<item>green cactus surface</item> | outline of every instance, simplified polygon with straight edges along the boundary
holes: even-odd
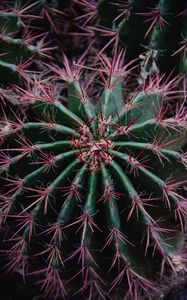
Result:
[[[54,59],[58,61],[58,57],[62,49],[68,57],[74,58],[77,54],[80,55],[88,48],[89,60],[93,63],[97,51],[106,52],[111,55],[115,44],[117,44],[125,49],[127,58],[132,59],[140,57],[142,61],[144,76],[148,73],[157,71],[157,69],[164,73],[169,73],[173,71],[177,74],[186,74],[186,42],[187,4],[186,0],[179,1],[171,0],[129,0],[125,1],[121,0],[114,1],[102,0],[73,0],[69,1],[49,0],[30,1],[20,0],[15,1],[1,1],[0,6],[0,70],[4,75],[0,80],[1,83],[6,84],[7,82],[18,83],[20,76],[25,79],[35,63],[38,67],[38,71],[42,69],[42,62],[48,59]]]
[[[183,101],[177,108],[175,113],[170,117],[168,113],[167,100],[178,95],[179,78],[168,79],[158,73],[148,76],[137,82],[134,73],[136,61],[124,63],[124,52],[116,48],[112,60],[100,52],[97,57],[97,67],[87,68],[82,58],[72,63],[64,56],[64,66],[60,67],[53,64],[48,64],[48,76],[37,75],[25,83],[24,87],[15,86],[12,92],[16,105],[10,105],[6,99],[0,123],[1,150],[0,155],[1,184],[0,207],[2,226],[7,228],[7,236],[1,248],[7,259],[6,269],[10,272],[20,272],[25,280],[32,276],[48,297],[63,299],[81,292],[88,299],[112,299],[113,290],[123,282],[127,284],[127,296],[140,300],[142,292],[156,287],[152,280],[155,270],[155,261],[160,264],[156,270],[156,274],[162,274],[165,264],[174,270],[171,255],[179,252],[182,246],[187,214],[187,203],[185,198],[180,192],[181,186],[187,179],[187,156],[182,149],[186,139],[187,131],[186,111]]]
[[[55,59],[54,51],[57,49],[57,38],[61,29],[62,24],[66,16],[64,9],[67,5],[65,0],[63,3],[59,4],[60,1],[46,1],[48,0],[32,1],[19,0],[15,1],[1,1],[0,6],[0,72],[4,75],[0,77],[0,82],[4,84],[11,83],[21,83],[20,78],[24,79],[28,79],[30,73],[33,65],[38,67],[38,70],[41,70],[41,62],[47,59]]]
[[[88,1],[90,0],[74,0],[75,6],[77,7],[75,17],[77,29],[79,36],[83,38],[84,43],[95,45],[95,48],[103,51],[107,50],[109,53],[112,46],[116,43],[120,44],[126,51],[126,55],[131,59],[146,56],[145,71],[150,72],[149,66],[150,62],[154,61],[162,72],[171,72],[174,68],[176,72],[186,74],[186,41],[187,3],[185,0],[180,1],[170,0],[129,0],[125,1],[121,0],[114,1],[102,0]]]

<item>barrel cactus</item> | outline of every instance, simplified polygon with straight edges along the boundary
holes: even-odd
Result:
[[[124,53],[116,48],[112,59],[99,52],[97,68],[87,69],[82,58],[71,64],[64,55],[64,66],[60,67],[53,64],[48,64],[48,75],[37,75],[26,82],[24,88],[14,86],[15,106],[9,105],[6,99],[0,124],[1,149],[0,156],[1,184],[0,207],[2,228],[6,228],[6,236],[1,248],[7,259],[6,269],[10,272],[20,272],[24,280],[31,276],[38,282],[46,295],[61,299],[81,292],[89,299],[109,299],[114,289],[122,282],[126,282],[128,295],[134,299],[139,300],[142,292],[154,287],[151,279],[154,261],[160,261],[160,270],[162,274],[165,264],[174,269],[172,258],[173,253],[178,252],[183,243],[183,235],[187,213],[187,201],[180,192],[181,185],[187,180],[186,168],[187,156],[182,150],[186,135],[186,111],[183,103],[178,107],[175,114],[169,116],[167,109],[167,98],[180,96],[177,88],[179,78],[169,80],[158,73],[141,80],[134,80],[136,61],[124,64]]]

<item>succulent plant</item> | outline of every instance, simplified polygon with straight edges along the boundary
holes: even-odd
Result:
[[[4,75],[0,80],[2,84],[13,83],[21,83],[20,78],[27,80],[32,75],[33,65],[35,70],[37,65],[37,72],[42,70],[43,66],[41,63],[48,59],[61,62],[60,51],[63,49],[67,56],[73,58],[78,54],[81,55],[87,48],[90,50],[89,60],[93,63],[95,56],[95,51],[107,52],[111,55],[113,47],[116,43],[125,48],[128,59],[133,59],[139,56],[142,60],[142,71],[146,77],[149,72],[156,72],[158,68],[165,73],[174,70],[186,75],[186,28],[187,12],[185,0],[181,1],[177,3],[173,0],[145,0],[141,1],[135,0],[122,1],[92,0],[75,0],[67,1],[51,0],[40,0],[35,2],[22,0],[14,1],[1,1],[0,8],[0,37],[1,41],[0,50],[0,70]],[[184,81],[186,83],[186,77]]]
[[[73,3],[80,9],[76,9],[75,20],[75,25],[77,26],[76,35],[79,33],[79,38],[83,39],[83,45],[92,43],[95,47],[101,51],[105,51],[106,49],[110,52],[111,46],[117,42],[126,49],[126,54],[131,60],[139,56],[141,57],[146,56],[145,71],[149,70],[149,64],[154,61],[158,65],[162,72],[172,71],[175,67],[176,72],[186,73],[186,54],[185,50],[186,40],[187,4],[185,0],[176,2],[175,0],[145,0],[141,1],[137,0],[117,1],[99,0],[74,0]]]
[[[161,262],[160,269],[161,274],[165,264],[174,269],[170,254],[180,251],[187,214],[187,203],[185,198],[180,192],[180,188],[187,178],[186,168],[187,155],[181,150],[186,138],[186,111],[183,103],[177,108],[176,113],[169,117],[167,107],[167,99],[178,94],[179,78],[169,79],[157,73],[139,81],[134,80],[135,61],[124,63],[124,53],[116,48],[112,60],[102,53],[98,54],[98,64],[94,71],[86,68],[82,57],[76,62],[70,63],[65,56],[63,68],[52,64],[47,65],[53,76],[37,77],[25,83],[25,88],[15,87],[14,96],[18,103],[4,111],[0,122],[1,136],[0,166],[1,174],[1,186],[0,207],[2,228],[7,227],[6,238],[1,248],[8,260],[6,267],[9,272],[20,272],[25,280],[28,276],[33,276],[47,296],[66,298],[66,296],[82,292],[89,299],[103,299],[110,298],[113,290],[123,281],[127,284],[127,295],[131,295],[133,299],[139,300],[142,292],[154,287],[151,277],[155,260]]]
[[[56,0],[46,1],[48,0],[33,1],[17,0],[15,1],[1,1],[0,6],[0,38],[1,42],[0,49],[0,72],[4,74],[1,78],[0,82],[4,84],[11,83],[21,83],[20,78],[27,80],[33,69],[33,65],[38,66],[38,71],[41,70],[41,62],[47,59],[55,59],[54,50],[58,48],[58,39],[60,43],[59,32],[65,33],[65,28],[61,29],[63,22],[66,17],[65,9],[67,6],[66,1],[63,1],[63,4]]]
[[[88,46],[93,57],[95,50],[103,51],[107,50],[110,54],[114,44],[117,43],[126,49],[126,54],[129,59],[137,58],[139,54],[144,63],[144,72],[150,72],[150,64],[153,72],[158,66],[162,72],[167,72],[175,68],[175,72],[186,73],[186,27],[187,17],[186,0],[177,2],[173,0],[145,0],[141,1],[135,0],[119,1],[95,0],[74,0],[68,1],[46,0],[32,1],[19,0],[15,1],[1,1],[0,12],[1,19],[0,24],[1,51],[0,68],[4,75],[0,82],[6,83],[7,80],[13,82],[18,81],[18,75],[22,77],[27,77],[33,63],[33,57],[39,65],[39,62],[49,58],[58,58],[59,49],[63,48],[63,51],[70,57],[75,57],[77,53],[82,54]],[[52,53],[56,49],[56,56]]]

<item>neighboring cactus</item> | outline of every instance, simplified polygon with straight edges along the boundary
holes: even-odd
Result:
[[[22,0],[4,2],[0,3],[0,38],[1,42],[0,49],[0,70],[4,75],[0,81],[4,83],[11,82],[18,82],[19,76],[27,79],[29,70],[32,70],[33,62],[36,62],[39,70],[43,67],[39,63],[47,58],[59,59],[60,49],[64,51],[68,57],[74,58],[77,54],[81,55],[89,46],[91,53],[91,57],[90,61],[94,63],[95,50],[102,52],[106,50],[111,55],[114,44],[117,43],[125,48],[127,58],[132,59],[146,56],[145,65],[144,64],[145,72],[150,72],[150,64],[155,66],[151,71],[155,72],[158,66],[162,72],[172,71],[186,73],[186,39],[187,5],[186,0],[176,2],[175,0],[131,0],[123,1],[119,0],[115,1],[101,0],[73,0],[69,1],[49,0],[40,0],[35,2]]]
[[[1,182],[0,208],[3,220],[2,225],[8,228],[6,239],[1,249],[8,257],[7,269],[12,272],[20,271],[24,278],[28,275],[35,277],[47,296],[66,298],[66,296],[81,292],[89,299],[104,299],[110,297],[114,288],[126,279],[128,290],[127,295],[131,295],[133,299],[140,300],[142,290],[146,291],[154,286],[150,278],[154,260],[160,258],[162,274],[165,263],[174,269],[169,254],[179,251],[182,245],[182,237],[187,215],[187,201],[180,193],[180,187],[187,178],[186,168],[187,156],[181,149],[185,141],[187,124],[185,107],[181,105],[173,117],[167,118],[165,100],[178,94],[177,87],[179,83],[177,78],[169,81],[157,73],[153,76],[149,76],[140,84],[134,83],[132,73],[134,62],[124,64],[124,52],[115,50],[114,56],[112,60],[103,54],[98,54],[99,64],[93,73],[84,75],[85,65],[81,58],[77,63],[70,64],[64,55],[64,68],[51,65],[47,67],[58,76],[31,79],[24,88],[16,87],[14,96],[20,104],[6,111],[0,122],[2,144],[0,156]]]
[[[130,0],[124,1],[118,0],[114,1],[102,0],[73,0],[78,12],[75,18],[75,24],[80,37],[84,38],[84,47],[86,42],[95,44],[98,51],[98,44],[101,51],[108,48],[109,54],[112,45],[117,41],[126,50],[126,54],[130,59],[135,58],[145,52],[147,59],[146,70],[149,66],[149,62],[153,60],[157,61],[158,65],[162,72],[172,71],[175,67],[176,72],[182,71],[186,73],[186,64],[184,63],[186,59],[186,28],[187,16],[186,11],[187,2],[184,0],[180,1],[170,0]],[[180,63],[181,59],[178,50],[182,38],[182,48],[184,55]],[[176,55],[171,58],[174,53]]]
[[[56,41],[62,26],[65,16],[64,10],[65,6],[65,0],[63,4],[59,4],[60,1],[53,0],[49,1],[45,0],[35,1],[30,1],[18,0],[16,1],[1,1],[0,6],[0,65],[0,72],[4,75],[0,77],[0,82],[4,84],[11,83],[20,83],[19,77],[27,80],[29,73],[32,73],[32,69],[34,64],[38,66],[40,71],[41,67],[40,62],[46,59],[55,59],[54,50],[58,48]]]

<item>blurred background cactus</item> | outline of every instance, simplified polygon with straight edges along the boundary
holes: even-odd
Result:
[[[21,274],[24,282],[29,278],[39,285],[47,298],[65,298],[80,294],[87,299],[112,299],[116,289],[124,282],[126,298],[141,300],[142,294],[156,288],[155,280],[164,272],[165,267],[176,273],[175,255],[180,255],[186,229],[187,203],[182,188],[187,181],[187,156],[185,148],[187,132],[186,95],[186,43],[185,24],[187,16],[186,2],[162,1],[94,1],[88,0],[27,2],[21,1],[2,1],[0,5],[0,40],[0,69],[1,75],[0,102],[0,171],[1,175],[0,208],[0,221],[3,240],[0,251],[8,259],[5,267],[8,272]]]
[[[108,55],[112,55],[115,43],[119,44],[126,50],[126,58],[131,60],[140,57],[141,64],[144,65],[145,72],[155,71],[158,66],[160,71],[168,73],[174,71],[176,75],[179,73],[186,74],[186,39],[187,5],[186,1],[163,0],[141,1],[135,0],[123,1],[93,0],[52,1],[43,0],[32,2],[21,0],[19,1],[2,1],[0,6],[1,12],[0,32],[1,44],[1,69],[4,75],[1,79],[4,83],[17,80],[17,75],[26,76],[34,61],[41,69],[40,61],[47,59],[52,59],[61,62],[61,49],[70,58],[74,59],[78,55],[82,55],[88,47],[89,49],[87,56],[89,64],[95,64],[95,52],[100,51],[100,52],[107,51]]]
[[[0,37],[1,41],[0,48],[1,53],[0,68],[1,73],[3,73],[1,80],[4,84],[8,81],[9,83],[13,82],[14,83],[19,81],[19,77],[26,79],[28,78],[28,74],[33,68],[34,63],[41,71],[41,62],[47,60],[55,60],[57,52],[54,51],[59,47],[60,40],[59,36],[65,34],[68,26],[66,9],[68,1],[48,1],[44,0],[38,1],[1,1],[0,6]]]
[[[150,62],[154,61],[158,63],[159,69],[163,72],[167,72],[175,69],[176,72],[186,73],[186,53],[185,48],[187,12],[186,7],[186,1],[152,0],[153,1],[146,0],[140,1],[136,0],[118,1],[109,1],[105,0],[93,1],[85,0],[79,1],[75,0],[73,1],[80,9],[78,14],[75,18],[80,37],[89,43],[95,43],[97,49],[103,51],[106,49],[110,52],[116,42],[125,48],[127,57],[131,59],[136,58],[140,55],[140,58],[146,57],[145,69],[149,68]]]

